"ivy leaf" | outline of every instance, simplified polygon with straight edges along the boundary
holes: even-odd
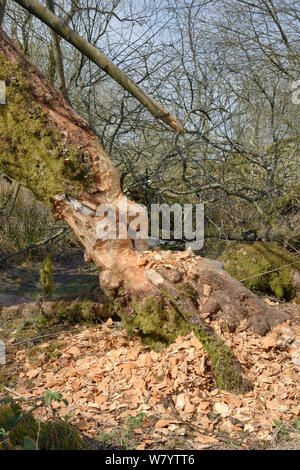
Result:
[[[38,450],[34,441],[28,436],[26,436],[24,440],[24,450]]]
[[[47,389],[44,393],[44,400],[46,404],[50,404],[52,399],[52,395],[51,390]]]
[[[9,430],[13,428],[22,418],[23,414],[19,412],[14,415],[6,422],[5,426],[7,430]]]
[[[9,398],[0,399],[0,403],[6,403],[4,404],[10,403],[16,401],[12,398],[8,397]]]
[[[61,393],[57,391],[55,392],[53,392],[52,395],[52,399],[57,401],[59,402],[61,401],[63,397],[62,393]]]

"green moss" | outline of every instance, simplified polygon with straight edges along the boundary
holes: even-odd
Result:
[[[14,404],[11,406],[2,406],[0,409],[0,426],[9,433],[9,441],[14,449],[17,446],[24,447],[24,441],[27,436],[37,443],[40,450],[75,450],[86,449],[87,447],[80,437],[77,429],[68,423],[58,419],[42,423],[38,423],[34,416],[30,413],[23,412],[20,406]],[[14,424],[14,418],[20,414],[21,419]]]
[[[96,322],[105,315],[103,314],[102,306],[90,300],[76,301],[71,302],[64,300],[57,300],[59,301],[52,302],[49,310],[45,311],[43,310],[37,322],[37,326],[41,328],[51,326],[60,323],[71,325],[76,324],[92,324]]]
[[[106,307],[107,309],[107,316],[110,317],[115,317],[115,316],[119,317],[121,316],[120,312],[122,311],[122,303],[121,298],[123,294],[123,292],[122,288],[119,288],[117,294],[116,294],[115,290],[113,290],[102,288],[102,289],[104,293],[108,299],[108,302]]]
[[[24,440],[26,436],[30,437],[32,439],[36,440],[37,435],[39,427],[37,422],[34,417],[30,414],[24,413],[21,419],[17,424],[17,425],[13,427],[9,434],[9,439],[13,446],[24,446]]]
[[[0,428],[2,428],[6,431],[8,431],[10,427],[10,422],[15,415],[20,413],[22,411],[20,406],[16,404],[12,404],[11,406],[4,406],[0,407]]]
[[[39,200],[49,204],[54,195],[67,193],[75,197],[79,196],[85,189],[94,185],[94,177],[90,174],[91,163],[89,157],[80,153],[77,149],[67,145],[65,136],[54,126],[50,126],[45,113],[41,106],[34,101],[30,92],[30,84],[31,78],[28,72],[19,65],[10,63],[0,52],[0,79],[6,82],[6,106],[0,106],[0,134],[1,138],[0,153],[0,167],[6,174],[16,180],[22,181],[24,185],[30,189]]]
[[[60,357],[62,353],[61,354],[60,348],[62,347],[62,343],[54,341],[45,349],[44,350],[46,359],[56,358]]]
[[[296,290],[293,284],[293,275],[297,267],[296,264],[286,267],[274,272],[268,272],[295,262],[297,260],[296,256],[283,248],[276,245],[276,243],[268,243],[256,242],[252,245],[234,243],[229,243],[219,259],[223,262],[226,270],[234,277],[239,280],[245,279],[243,282],[246,287],[255,292],[258,291],[275,295],[277,298],[289,301],[294,297]],[[267,272],[269,273],[260,276],[259,274]],[[300,265],[299,261],[298,269]]]
[[[52,267],[51,254],[48,254],[46,258],[40,271],[40,278],[42,286],[43,295],[48,298],[51,298],[53,294],[53,280]]]
[[[215,376],[218,388],[229,391],[233,393],[241,393],[249,391],[252,387],[252,385],[250,381],[242,377],[241,373],[235,368],[236,359],[233,353],[223,342],[220,338],[211,336],[204,328],[196,327],[194,330],[195,335],[199,340],[208,354]]]
[[[43,450],[82,450],[87,448],[87,445],[82,441],[76,428],[65,422],[60,420],[55,420],[55,421],[44,423],[42,424],[40,433],[39,442],[39,448]]]
[[[139,330],[144,343],[148,345],[153,349],[157,351],[163,347],[167,346],[175,341],[178,335],[187,335],[191,330],[189,325],[185,322],[184,322],[179,313],[173,306],[169,304],[163,296],[158,297],[150,297],[145,300],[133,302],[134,315],[129,316],[120,314],[123,323],[128,331],[132,331]]]
[[[197,291],[188,283],[178,283],[180,284],[176,284],[176,288],[182,292],[186,298],[190,299],[193,303],[196,303],[198,296]]]
[[[299,211],[300,207],[299,203],[300,185],[295,185],[292,190],[291,193],[285,195],[277,198],[274,202],[274,209],[276,210],[277,214],[285,215],[290,213],[294,211]]]

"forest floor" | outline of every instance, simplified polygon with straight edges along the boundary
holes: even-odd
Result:
[[[300,449],[300,396],[299,392],[300,374],[300,306],[292,303],[279,305],[291,313],[291,320],[275,328],[264,338],[243,329],[242,324],[235,333],[223,332],[217,322],[209,322],[236,355],[254,386],[252,391],[243,395],[236,395],[217,389],[207,353],[193,334],[177,338],[176,342],[160,352],[155,352],[143,345],[139,336],[129,336],[119,323],[111,319],[91,326],[79,325],[58,328],[47,337],[33,339],[31,330],[26,329],[26,320],[40,293],[39,278],[40,263],[19,267],[10,266],[0,272],[0,337],[6,344],[6,366],[0,366],[0,397],[6,396],[31,398],[42,397],[45,390],[60,391],[68,403],[52,403],[55,412],[77,426],[83,435],[101,447],[135,449],[200,449]],[[77,297],[97,284],[98,274],[84,263],[82,253],[75,250],[71,257],[57,257],[54,264],[54,297]],[[44,420],[48,411],[41,407],[35,411]],[[265,298],[266,303],[273,304],[273,299]]]
[[[0,267],[0,308],[14,306],[24,303],[32,302],[41,294],[40,277],[41,262],[27,262],[20,266],[16,266],[10,263]],[[98,283],[98,275],[85,263],[82,250],[75,249],[67,252],[56,253],[53,264],[53,274],[54,292],[53,299],[74,294],[79,294],[88,288]]]

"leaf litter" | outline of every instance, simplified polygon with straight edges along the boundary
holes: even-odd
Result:
[[[100,429],[108,433],[125,424],[130,417],[144,416],[142,422],[134,431],[136,438],[136,449],[160,448],[177,437],[177,449],[184,443],[190,449],[217,448],[229,440],[239,443],[240,448],[249,448],[259,441],[270,442],[274,435],[274,421],[288,423],[296,421],[300,414],[299,385],[299,359],[300,327],[289,322],[279,325],[263,338],[240,327],[235,333],[223,332],[220,324],[216,321],[210,322],[217,332],[234,352],[254,385],[254,389],[246,394],[236,395],[216,388],[208,355],[197,338],[192,333],[185,337],[179,336],[174,344],[157,353],[143,344],[138,336],[129,336],[125,330],[116,330],[111,319],[97,328],[89,328],[74,334],[63,333],[55,339],[41,345],[34,360],[28,355],[28,349],[17,350],[13,361],[17,363],[18,377],[14,392],[26,398],[33,398],[41,395],[47,389],[59,391],[68,402],[68,406],[61,402],[52,404],[59,416],[65,417],[91,438],[97,437]],[[60,343],[60,357],[47,357],[45,351],[55,341]],[[35,413],[44,413],[38,409]]]

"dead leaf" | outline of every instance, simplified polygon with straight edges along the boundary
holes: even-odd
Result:
[[[39,368],[37,369],[33,369],[29,370],[26,374],[29,378],[30,379],[37,377],[37,376],[41,371],[41,369]]]
[[[72,355],[76,357],[80,354],[80,349],[78,347],[74,346],[72,347],[71,348],[67,350],[67,353]]]
[[[225,418],[231,415],[231,411],[229,406],[223,402],[217,402],[219,403],[215,403],[214,407],[214,411],[219,414],[223,417]]]
[[[268,349],[276,346],[277,342],[278,334],[274,333],[272,333],[263,338],[262,345],[263,349]]]

